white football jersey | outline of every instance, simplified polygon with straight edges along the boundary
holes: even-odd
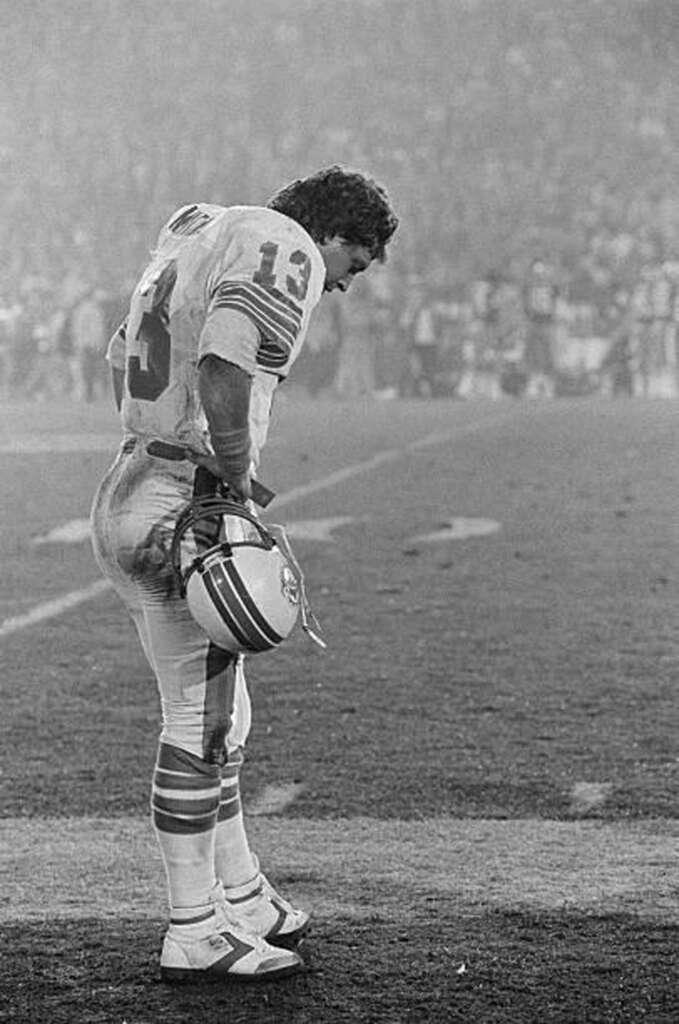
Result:
[[[226,207],[197,203],[178,210],[161,230],[152,258],[133,292],[128,319],[109,344],[108,359],[126,373],[121,413],[126,433],[165,441],[205,452],[210,450],[205,416],[198,396],[196,368],[201,356],[212,353],[245,369],[252,377],[250,427],[255,465],[266,436],[272,397],[278,381],[287,375],[304,342],[311,312],[321,297],[325,279],[325,265],[316,244],[298,223],[275,210],[259,207]]]

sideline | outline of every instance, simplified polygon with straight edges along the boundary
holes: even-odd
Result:
[[[448,431],[437,431],[399,448],[387,449],[369,458],[349,465],[328,475],[290,489],[276,496],[271,506],[273,512],[300,499],[327,489],[354,477],[372,471],[427,447],[456,440],[499,424],[511,417],[511,411],[505,409],[498,415],[488,416],[472,423],[462,425]],[[70,592],[36,606],[24,614],[7,618],[0,625],[0,639],[55,617],[108,591],[112,587],[107,580],[99,580],[84,588]]]

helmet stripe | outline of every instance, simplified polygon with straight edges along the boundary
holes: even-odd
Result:
[[[230,607],[232,612],[249,635],[257,638],[257,650],[267,650],[279,644],[284,639],[273,630],[262,616],[246,588],[241,576],[235,568],[232,561],[228,560],[219,565],[219,569],[224,573],[224,587],[229,588],[231,597]]]
[[[231,589],[220,565],[213,565],[203,573],[202,578],[215,608],[218,612],[225,624],[241,647],[246,650],[257,652],[269,649],[273,644],[263,643],[261,639],[251,627],[243,614],[239,614],[228,605],[215,577],[227,587]]]
[[[273,646],[282,642],[283,637],[276,632],[262,615],[249,593],[235,564],[230,560],[224,563],[224,569],[229,578],[236,593],[242,604],[245,611],[252,621],[254,626]]]

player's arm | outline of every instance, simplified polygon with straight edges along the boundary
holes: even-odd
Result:
[[[258,430],[265,403],[261,388],[254,390],[251,409],[252,381],[262,372],[278,379],[285,375],[302,328],[307,307],[312,308],[320,296],[323,278],[322,258],[300,247],[308,244],[307,236],[291,237],[279,222],[278,216],[263,210],[242,219],[233,230],[227,265],[222,266],[209,281],[210,302],[199,343],[198,391],[206,415],[220,476],[243,498],[251,495],[250,472],[251,460],[267,431]],[[310,286],[315,265],[314,258],[319,266]]]
[[[111,368],[112,389],[117,410],[120,411],[124,392],[125,364],[125,349],[127,321],[127,316],[112,337],[107,348],[106,358]]]
[[[124,369],[114,366],[111,367],[112,381],[112,386],[115,404],[118,411],[120,411],[123,397],[125,372]]]
[[[250,442],[249,419],[251,376],[245,369],[212,353],[207,353],[199,363],[198,384],[200,398],[207,418],[216,464],[207,466],[227,483],[233,495],[243,501],[251,496],[250,471]]]

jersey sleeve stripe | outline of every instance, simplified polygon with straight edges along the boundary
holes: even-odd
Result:
[[[280,326],[273,323],[246,299],[234,297],[220,301],[216,308],[227,308],[246,315],[254,324],[262,336],[270,341],[277,341],[280,347],[286,347],[287,351],[291,350],[295,340],[295,334],[284,330]]]
[[[234,308],[247,313],[262,332],[263,336],[269,338],[274,337],[285,342],[292,348],[300,329],[302,320],[302,310],[294,311],[275,300],[268,290],[248,283],[226,282],[217,289],[213,308]]]
[[[276,321],[269,312],[257,307],[247,296],[234,296],[220,300],[215,308],[229,308],[246,314],[254,323],[264,338],[274,339],[292,348],[298,332],[297,328],[291,329]]]
[[[289,353],[273,347],[261,345],[256,354],[256,361],[258,365],[276,370],[283,368],[289,360]]]
[[[228,280],[222,282],[216,289],[214,298],[218,299],[222,294],[227,293],[234,289],[250,294],[253,298],[258,299],[273,310],[277,311],[281,316],[289,318],[293,322],[300,323],[303,315],[303,309],[277,289],[272,287],[265,287],[252,282],[235,280]]]

